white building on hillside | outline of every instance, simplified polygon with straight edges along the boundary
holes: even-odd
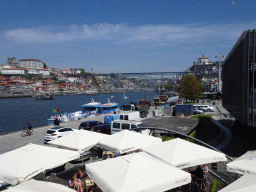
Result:
[[[18,61],[18,67],[21,68],[31,68],[40,69],[44,69],[44,66],[42,61],[38,59],[22,59]]]
[[[1,74],[16,75],[25,75],[27,72],[28,71],[24,68],[4,68],[1,70]]]
[[[46,69],[27,69],[28,73],[27,71],[28,74],[33,74],[37,75],[41,74],[45,76],[49,76],[50,74],[50,70]]]
[[[68,77],[66,78],[68,82],[74,83],[79,81],[79,78],[77,77]]]

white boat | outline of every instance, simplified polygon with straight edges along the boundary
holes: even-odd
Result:
[[[123,99],[127,99],[129,97],[125,96],[125,92],[124,90]]]
[[[82,118],[83,116],[82,115],[82,111],[78,111],[71,113],[71,118],[74,118],[74,120],[78,120]]]

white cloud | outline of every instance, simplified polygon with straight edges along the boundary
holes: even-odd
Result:
[[[139,41],[143,42],[152,41],[160,44],[173,41],[183,41],[199,39],[208,35],[217,36],[226,36],[232,38],[239,36],[246,27],[245,25],[231,25],[227,24],[215,25],[200,24],[178,25],[145,25],[133,26],[125,24],[117,24],[117,25],[105,23],[99,23],[101,24],[89,25],[84,24],[82,25],[58,26],[44,26],[36,28],[20,29],[6,31],[6,35],[7,39],[12,40],[29,43],[55,43],[71,41],[89,40],[93,40],[98,39],[103,41],[106,40],[111,40],[114,42],[121,44],[129,42]],[[247,26],[251,26],[254,24],[250,23]]]

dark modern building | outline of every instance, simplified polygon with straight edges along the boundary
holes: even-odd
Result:
[[[222,70],[223,92],[222,96],[223,102],[223,106],[243,125],[255,127],[256,125],[256,120],[252,117],[256,117],[255,100],[255,89],[256,85],[255,76],[256,60],[255,56],[256,48],[256,29],[252,30],[244,31],[228,55],[225,60],[223,66]]]

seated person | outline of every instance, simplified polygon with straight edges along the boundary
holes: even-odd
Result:
[[[195,179],[203,179],[203,171],[201,167],[201,165],[198,165],[195,170],[190,171],[191,174],[195,176]]]
[[[71,179],[72,179],[72,175],[71,177],[70,175],[66,183],[66,186],[72,188],[73,186]]]
[[[208,166],[205,164],[204,163],[202,167],[203,173],[203,177],[205,178],[209,170]]]
[[[88,192],[102,192],[102,190],[95,184],[89,188]]]
[[[120,153],[115,153],[115,157],[117,157],[121,156]]]
[[[112,158],[117,157],[121,156],[120,155],[119,153],[112,153],[111,156]]]
[[[82,182],[77,179],[76,174],[72,175],[74,176],[70,176],[68,180],[66,185],[71,188],[76,188],[74,189],[78,192],[84,192],[82,184],[83,184]]]
[[[75,172],[77,179],[81,181],[82,177],[83,179],[83,174],[81,170],[82,169],[76,168]]]

